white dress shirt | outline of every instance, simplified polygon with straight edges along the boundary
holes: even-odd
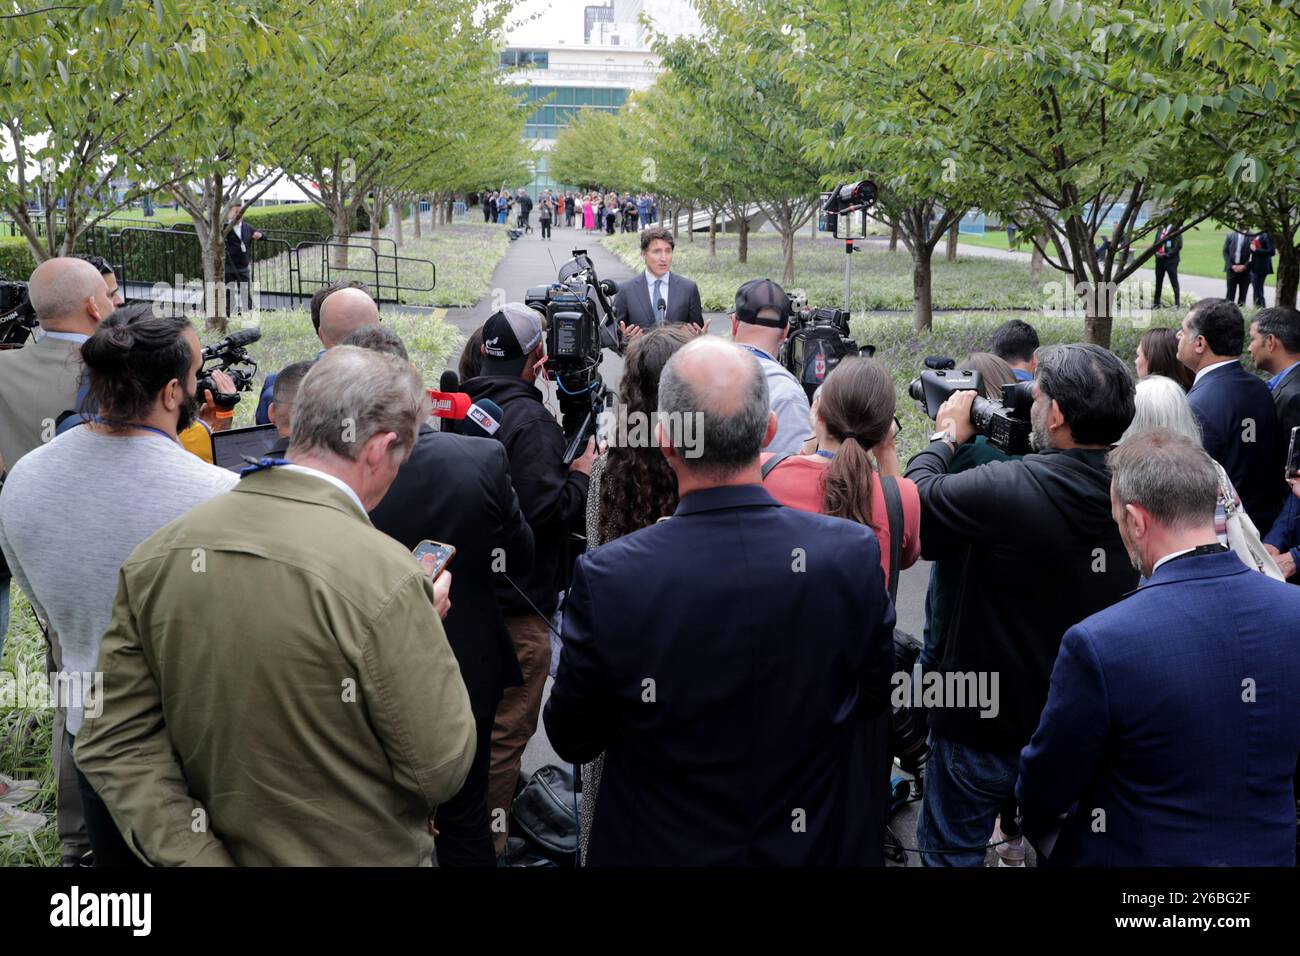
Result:
[[[1195,375],[1194,380],[1194,386],[1204,375],[1213,370],[1230,364],[1239,360],[1231,359],[1214,363],[1210,365],[1202,367]]]
[[[309,467],[291,463],[282,466],[285,470],[314,476],[333,484],[341,490],[354,502],[361,513],[368,518],[368,514],[358,495],[347,483],[335,476]]]

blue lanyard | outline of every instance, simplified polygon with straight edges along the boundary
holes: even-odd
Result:
[[[818,449],[815,453],[819,456],[829,459],[834,459],[836,453],[832,452]]]
[[[289,460],[276,458],[266,457],[259,459],[255,459],[249,456],[243,456],[243,460],[249,463],[248,466],[241,469],[239,474],[241,479],[251,474],[261,471],[292,464]]]
[[[104,419],[100,417],[96,417],[92,420],[99,424],[107,425],[118,428],[133,428],[152,432],[162,436],[171,442],[179,443],[178,439],[162,430],[151,426],[140,424],[121,422]]]
[[[760,359],[766,359],[769,361],[774,361],[773,357],[769,355],[761,349],[744,343],[735,343],[740,347],[750,352]]]

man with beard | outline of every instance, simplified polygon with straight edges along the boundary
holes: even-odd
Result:
[[[969,416],[975,392],[958,391],[938,410],[938,432],[906,468],[920,495],[922,555],[928,559],[960,559],[964,570],[956,591],[962,598],[947,622],[942,661],[943,687],[954,690],[928,712],[933,754],[927,767],[925,797],[917,828],[923,865],[980,866],[1002,802],[1014,793],[1019,754],[1037,726],[1060,641],[1069,627],[1116,602],[1138,582],[1111,516],[1105,455],[1131,422],[1135,409],[1135,386],[1125,362],[1096,345],[1057,345],[1037,349],[1031,418],[1036,453],[1015,461],[993,462],[952,475],[946,473],[958,446],[976,436]],[[992,704],[955,690],[976,684],[997,687]]]
[[[1136,592],[1068,629],[1061,644],[1041,722],[1021,756],[1018,791],[1027,833],[1056,829],[1058,816],[1069,813],[1048,862],[1068,866],[1295,866],[1296,822],[1292,779],[1300,747],[1300,591],[1252,570],[1215,538],[1215,514],[1219,483],[1215,464],[1196,441],[1161,428],[1127,438],[1110,456],[1112,513],[1133,564],[1147,579]]]
[[[201,346],[187,319],[155,316],[150,303],[113,311],[80,349],[89,382],[87,422],[34,449],[15,464],[0,494],[0,545],[18,583],[62,647],[59,687],[68,690],[57,703],[65,715],[69,743],[82,725],[84,693],[93,686],[101,637],[109,625],[121,566],[136,545],[194,505],[233,488],[239,476],[206,463],[185,451],[176,438],[194,419],[197,411],[196,376],[201,364]],[[107,811],[78,771],[77,784],[83,806],[87,833],[98,866],[135,863]]]

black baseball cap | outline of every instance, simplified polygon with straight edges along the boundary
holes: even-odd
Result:
[[[483,328],[483,375],[519,375],[523,370],[527,357],[541,341],[543,333],[541,317],[537,311],[522,303],[515,302],[506,304],[487,320]]]
[[[788,323],[790,311],[790,300],[781,286],[769,278],[752,279],[742,285],[737,292],[735,302],[735,315],[738,321],[742,323],[775,328],[784,328]],[[777,311],[778,318],[760,318],[758,312],[769,309]]]

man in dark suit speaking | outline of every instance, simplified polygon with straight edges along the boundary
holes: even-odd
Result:
[[[676,477],[681,502],[671,518],[587,552],[577,562],[563,617],[563,648],[544,720],[549,740],[565,761],[586,762],[605,752],[589,844],[588,865],[880,865],[887,802],[888,758],[881,721],[887,721],[895,612],[886,592],[877,538],[865,525],[782,507],[762,488],[758,454],[777,429],[757,359],[719,339],[704,336],[671,357],[659,382],[659,445]],[[682,435],[700,434],[702,453],[692,458]]]
[[[640,250],[647,267],[644,272],[622,284],[614,302],[614,310],[621,331],[629,340],[660,324],[689,322],[703,330],[704,324],[700,294],[695,282],[670,271],[675,241],[670,230],[658,225],[647,228],[640,233]]]

